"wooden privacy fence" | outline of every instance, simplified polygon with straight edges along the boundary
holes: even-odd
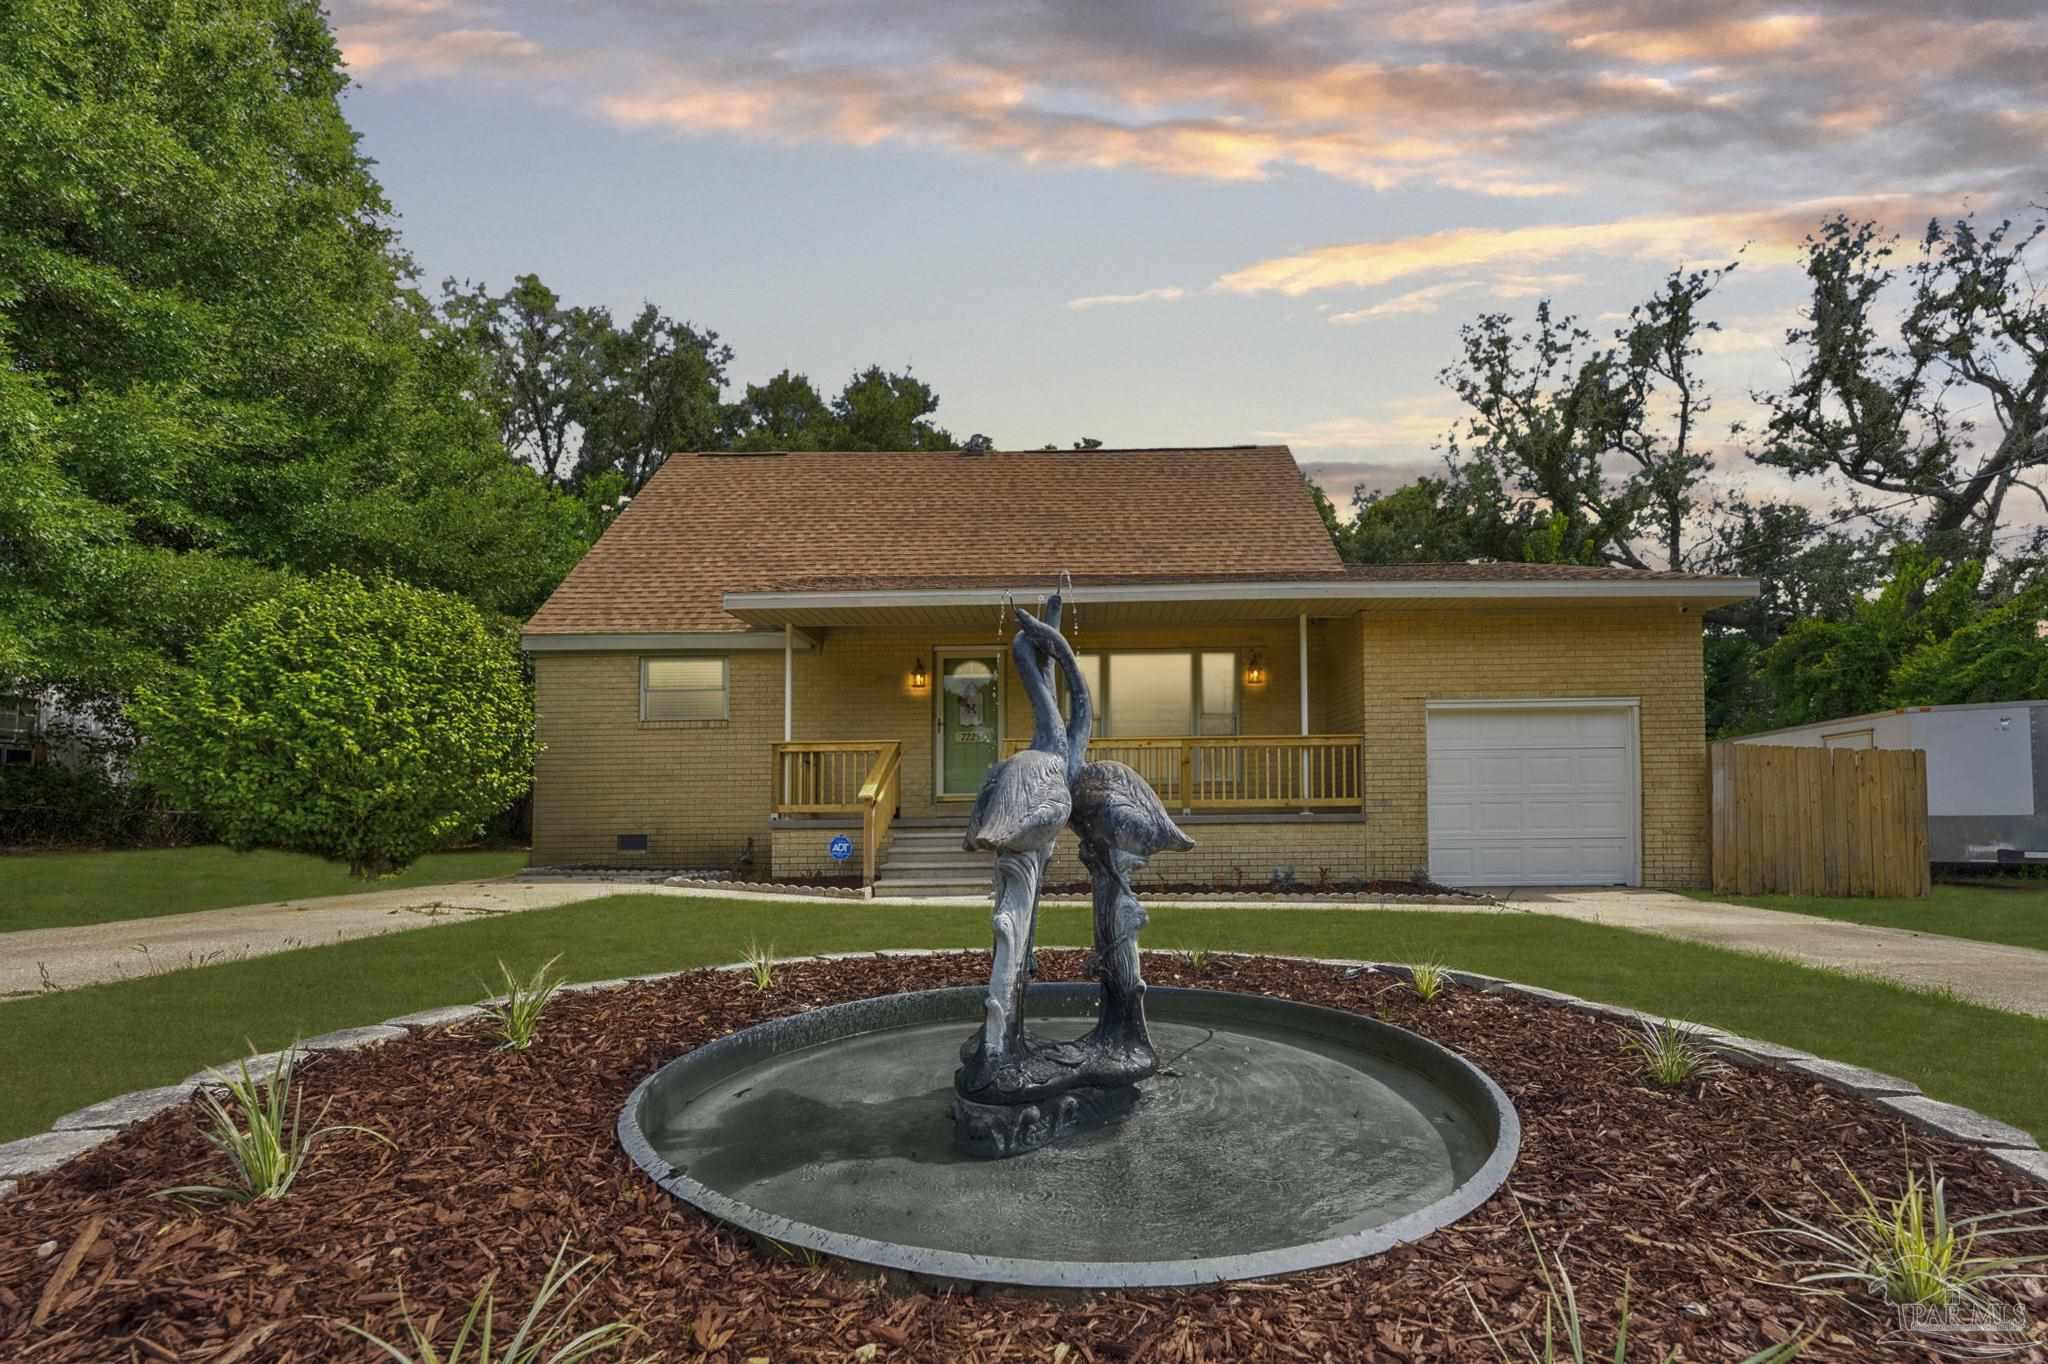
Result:
[[[1745,894],[1778,893],[1841,896],[1919,897],[1930,892],[1925,752],[1920,750],[1850,750],[1722,742],[1711,746],[1712,886],[1717,891]]]

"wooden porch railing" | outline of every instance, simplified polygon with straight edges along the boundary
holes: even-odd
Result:
[[[1297,736],[1107,737],[1090,741],[1089,759],[1122,762],[1139,772],[1169,806],[1190,810],[1284,810],[1356,808],[1363,799],[1362,736],[1342,734]],[[1020,738],[1005,742],[1005,755],[1022,750],[1028,741]]]
[[[871,885],[876,881],[880,853],[900,802],[901,759],[900,744],[891,741],[877,756],[859,793],[863,817],[863,862],[864,884]]]
[[[817,741],[776,743],[773,747],[772,808],[776,814],[861,814],[864,885],[875,880],[880,851],[900,800],[901,746],[898,741]]]

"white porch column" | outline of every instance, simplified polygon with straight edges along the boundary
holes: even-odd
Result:
[[[1298,656],[1300,712],[1300,734],[1305,737],[1310,733],[1308,617],[1305,611],[1298,615]],[[1305,811],[1311,800],[1310,782],[1311,762],[1310,752],[1305,745],[1301,752],[1301,790]]]
[[[1306,737],[1310,732],[1308,617],[1305,611],[1298,618],[1300,722],[1300,733]]]
[[[793,741],[793,625],[786,621],[784,630],[783,742],[787,743]],[[787,758],[778,758],[777,766],[779,771],[783,802],[787,803],[790,797],[789,784],[790,778]]]

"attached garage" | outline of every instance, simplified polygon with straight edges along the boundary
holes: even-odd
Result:
[[[1640,884],[1641,878],[1641,817],[1638,707],[1633,699],[1434,702],[1427,706],[1428,857],[1431,879],[1453,886],[1510,886]]]

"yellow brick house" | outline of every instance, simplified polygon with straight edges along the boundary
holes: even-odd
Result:
[[[1067,577],[1065,628],[1098,695],[1097,757],[1129,762],[1147,777],[1200,846],[1154,863],[1153,877],[1252,888],[1271,883],[1424,878],[1458,886],[1705,883],[1708,805],[1701,626],[1703,612],[1756,593],[1752,580],[1573,566],[1493,563],[1346,566],[1336,554],[1290,452],[1282,446],[1084,451],[680,454],[670,458],[526,627],[541,738],[533,805],[534,863],[721,869],[761,877],[857,876],[882,892],[986,888],[985,871],[962,863],[956,835],[986,768],[1030,734],[1029,708],[1009,654],[1016,604],[1035,609]],[[1061,840],[1051,879],[1080,880],[1069,840]]]

